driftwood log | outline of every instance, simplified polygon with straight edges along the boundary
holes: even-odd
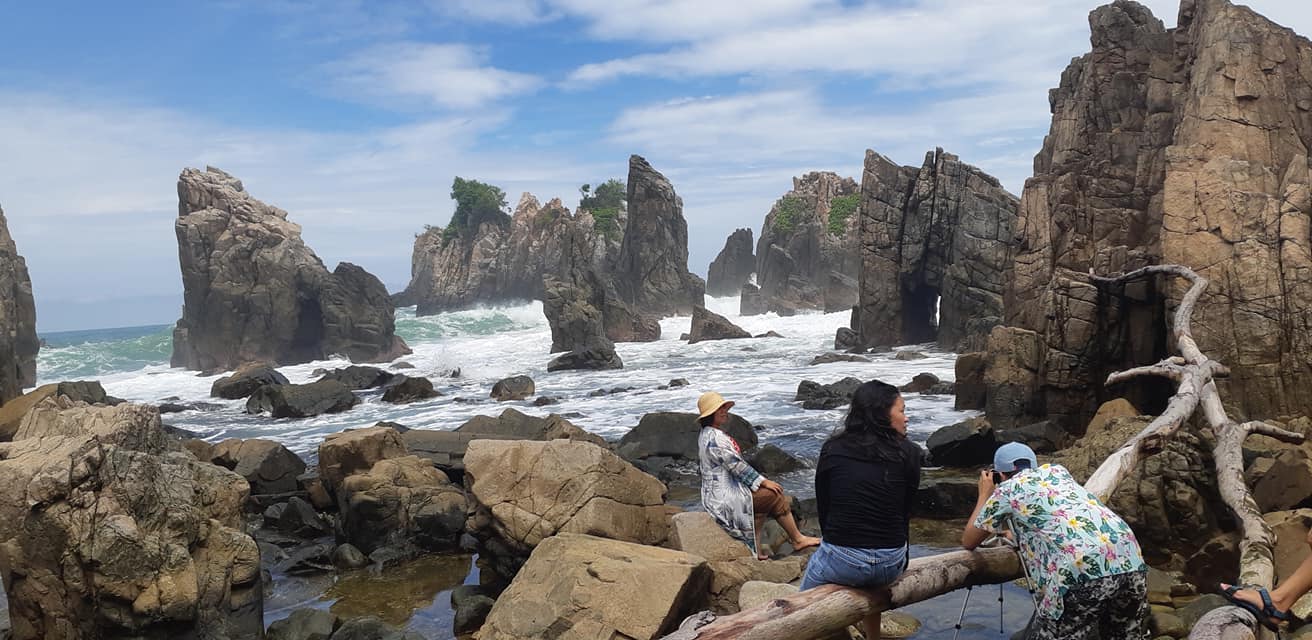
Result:
[[[1104,501],[1109,499],[1121,481],[1138,466],[1143,457],[1158,451],[1201,406],[1205,420],[1217,432],[1215,462],[1222,499],[1242,523],[1241,582],[1271,586],[1273,576],[1272,535],[1243,480],[1241,442],[1249,433],[1259,433],[1292,443],[1302,442],[1302,436],[1261,422],[1235,423],[1227,417],[1213,379],[1229,374],[1225,367],[1203,355],[1190,331],[1190,315],[1209,282],[1191,269],[1177,265],[1159,265],[1112,277],[1091,276],[1093,281],[1109,285],[1155,276],[1178,276],[1191,283],[1173,315],[1173,334],[1179,354],[1152,365],[1111,374],[1107,386],[1148,375],[1168,377],[1179,385],[1164,412],[1112,454],[1094,472],[1084,486]],[[825,637],[857,622],[870,613],[897,608],[969,586],[1002,583],[1022,576],[1018,557],[1009,547],[971,551],[960,551],[911,560],[907,572],[885,589],[867,590],[828,585],[775,600],[738,613],[718,618],[706,612],[689,618],[664,640],[803,640]],[[1252,615],[1236,607],[1222,607],[1202,618],[1189,636],[1193,640],[1245,640],[1255,638],[1258,626]]]

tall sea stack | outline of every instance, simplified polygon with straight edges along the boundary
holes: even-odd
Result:
[[[724,247],[709,266],[706,284],[707,294],[718,297],[738,295],[743,285],[749,283],[756,268],[753,241],[753,234],[751,228],[742,228],[734,231],[727,239]]]
[[[682,201],[669,181],[642,157],[633,154],[630,158],[627,187],[628,218],[614,275],[614,285],[620,299],[639,313],[657,315],[691,314],[693,307],[704,304],[705,284],[701,278],[688,271],[688,229],[682,211]]]
[[[811,172],[793,180],[793,188],[776,202],[766,216],[756,251],[757,282],[767,310],[787,315],[799,310],[847,311],[857,302],[860,259],[858,248],[858,220],[859,186],[855,180],[829,172]]]
[[[287,220],[287,213],[249,196],[237,178],[212,167],[205,170],[185,169],[178,180],[179,216],[175,224],[184,289],[184,313],[174,330],[172,365],[201,370],[227,370],[255,360],[291,365],[342,354],[357,362],[387,361],[411,351],[394,332],[394,309],[382,282],[356,265],[341,263],[331,274],[301,238],[300,226]]]
[[[1113,287],[1095,285],[1087,274],[1113,275],[1157,262],[1191,266],[1211,282],[1193,314],[1192,332],[1203,352],[1231,368],[1231,376],[1217,381],[1233,417],[1274,417],[1312,414],[1312,307],[1312,177],[1307,156],[1312,140],[1312,43],[1248,9],[1223,0],[1184,0],[1174,29],[1166,29],[1143,5],[1120,0],[1090,13],[1092,52],[1073,60],[1050,95],[1052,125],[1024,191],[1017,225],[1020,244],[1006,292],[1006,328],[991,337],[989,416],[995,427],[1053,417],[1078,431],[1109,393],[1101,385],[1109,371],[1155,362],[1170,351],[1167,316],[1186,290],[1186,282],[1160,279]],[[1126,390],[1141,410],[1155,412],[1171,388],[1136,383]]]
[[[0,404],[21,395],[24,387],[34,386],[36,379],[36,356],[39,349],[39,341],[36,331],[36,315],[31,283],[24,259],[17,251],[15,242],[8,229],[4,212],[0,208]]]

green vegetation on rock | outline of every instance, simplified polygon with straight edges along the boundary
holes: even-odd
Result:
[[[471,179],[467,180],[458,176],[453,179],[451,198],[456,201],[456,209],[450,222],[443,231],[443,239],[448,242],[458,234],[467,230],[476,230],[482,223],[491,222],[504,225],[510,223],[510,217],[506,211],[507,205],[505,194],[503,190],[495,186]]]
[[[627,188],[623,181],[612,178],[601,184],[593,191],[590,184],[585,184],[580,187],[580,198],[579,208],[589,211],[594,218],[595,228],[607,236],[613,238],[619,234],[618,216],[626,208]]]
[[[848,220],[856,213],[859,201],[859,194],[850,194],[852,195],[837,197],[832,201],[828,219],[828,230],[831,235],[840,235],[844,233]]]
[[[775,214],[772,226],[775,232],[783,234],[791,233],[800,221],[805,207],[805,200],[792,196],[785,196],[778,201],[775,206]]]

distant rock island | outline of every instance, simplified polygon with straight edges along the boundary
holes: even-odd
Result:
[[[36,330],[36,316],[31,282],[25,261],[18,252],[14,240],[9,232],[4,212],[0,208],[0,404],[21,395],[23,388],[33,386],[36,380],[36,357],[40,345]]]
[[[403,340],[394,334],[394,308],[381,281],[358,266],[342,262],[332,273],[302,240],[300,226],[289,221],[285,211],[259,201],[245,191],[239,179],[210,166],[203,171],[187,168],[178,180],[179,214],[175,224],[184,290],[184,311],[173,332],[172,365],[205,371],[229,370],[247,362],[266,361],[278,364],[304,363],[341,354],[356,362],[382,362],[411,352]]]
[[[765,218],[756,252],[757,282],[766,310],[788,315],[800,310],[846,311],[856,303],[860,262],[857,244],[859,186],[857,182],[830,172],[812,172],[793,180],[793,188],[776,201]]]

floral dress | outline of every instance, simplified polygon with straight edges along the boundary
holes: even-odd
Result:
[[[755,553],[756,547],[752,492],[759,488],[765,478],[742,458],[738,445],[728,434],[714,427],[702,427],[699,436],[699,469],[701,477],[701,494],[703,506],[723,529],[733,537],[743,542]]]
[[[1022,471],[996,488],[974,523],[976,527],[994,533],[1001,533],[1009,523],[1020,545],[1022,561],[1042,598],[1038,613],[1044,617],[1061,618],[1063,611],[1063,597],[1073,586],[1096,579],[1146,570],[1137,540],[1127,524],[1076,481],[1063,466],[1046,464],[1036,469]]]

